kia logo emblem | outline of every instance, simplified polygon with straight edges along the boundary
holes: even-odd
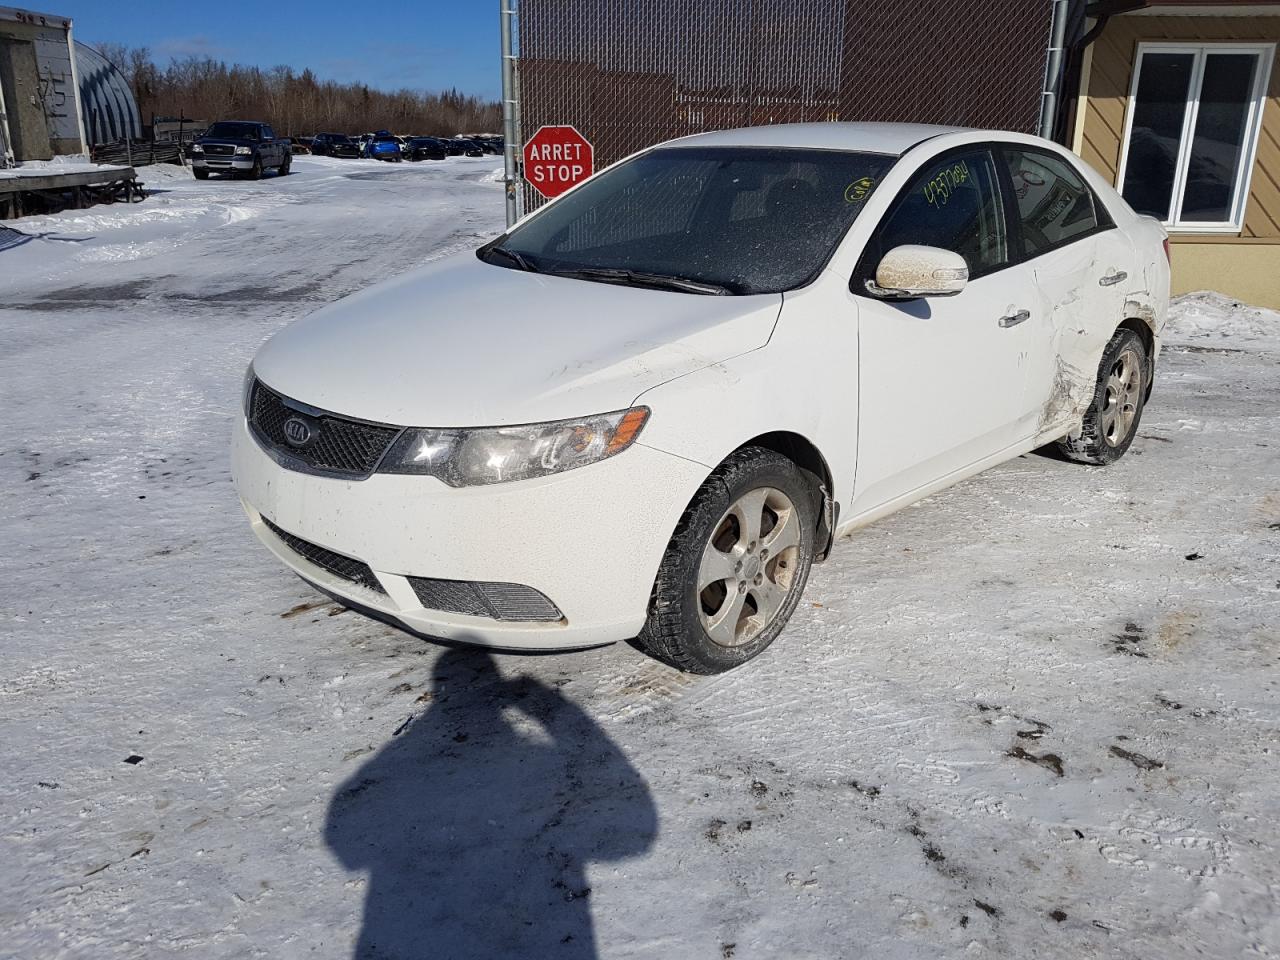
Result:
[[[312,427],[304,420],[295,416],[284,421],[283,430],[287,442],[296,447],[301,447],[308,443],[313,437]]]

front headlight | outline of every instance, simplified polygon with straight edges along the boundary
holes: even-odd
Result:
[[[200,144],[196,143],[191,145],[191,153],[203,153],[205,148]]]
[[[581,467],[610,457],[630,447],[644,427],[650,412],[646,406],[582,419],[519,426],[471,429],[408,429],[398,439],[379,468],[380,473],[431,475],[454,487],[506,482],[549,475]]]
[[[251,155],[253,152],[253,148],[248,146],[237,146],[234,152],[238,155]]]

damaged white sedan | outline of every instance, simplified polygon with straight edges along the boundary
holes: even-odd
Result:
[[[836,538],[997,463],[1055,441],[1072,460],[1106,465],[1130,447],[1150,390],[1170,293],[1166,238],[1160,223],[1134,213],[1104,180],[1063,148],[1030,136],[922,126],[836,123],[763,127],[699,135],[656,146],[606,169],[475,252],[453,257],[332,305],[276,334],[253,359],[233,443],[235,483],[258,538],[297,574],[351,606],[425,635],[507,649],[572,649],[632,638],[653,655],[689,672],[716,673],[750,660],[775,641],[798,605],[812,563],[825,557]]]

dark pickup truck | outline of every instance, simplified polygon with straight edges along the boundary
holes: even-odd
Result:
[[[265,123],[244,121],[221,121],[213,124],[190,146],[190,156],[194,174],[197,179],[207,179],[211,172],[226,172],[258,180],[266,169],[276,169],[281,176],[290,173],[292,150],[288,139],[277,139],[271,127]]]

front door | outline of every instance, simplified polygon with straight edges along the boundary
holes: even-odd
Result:
[[[862,513],[905,495],[1019,442],[1033,431],[1025,401],[1025,376],[1039,305],[1028,267],[1012,265],[1009,232],[1001,182],[993,153],[985,148],[967,148],[931,160],[902,194],[869,241],[851,286],[858,312],[860,350],[859,435],[853,514]],[[958,296],[899,302],[879,300],[864,290],[883,254],[901,244],[922,244],[955,251],[967,260],[971,280]]]

